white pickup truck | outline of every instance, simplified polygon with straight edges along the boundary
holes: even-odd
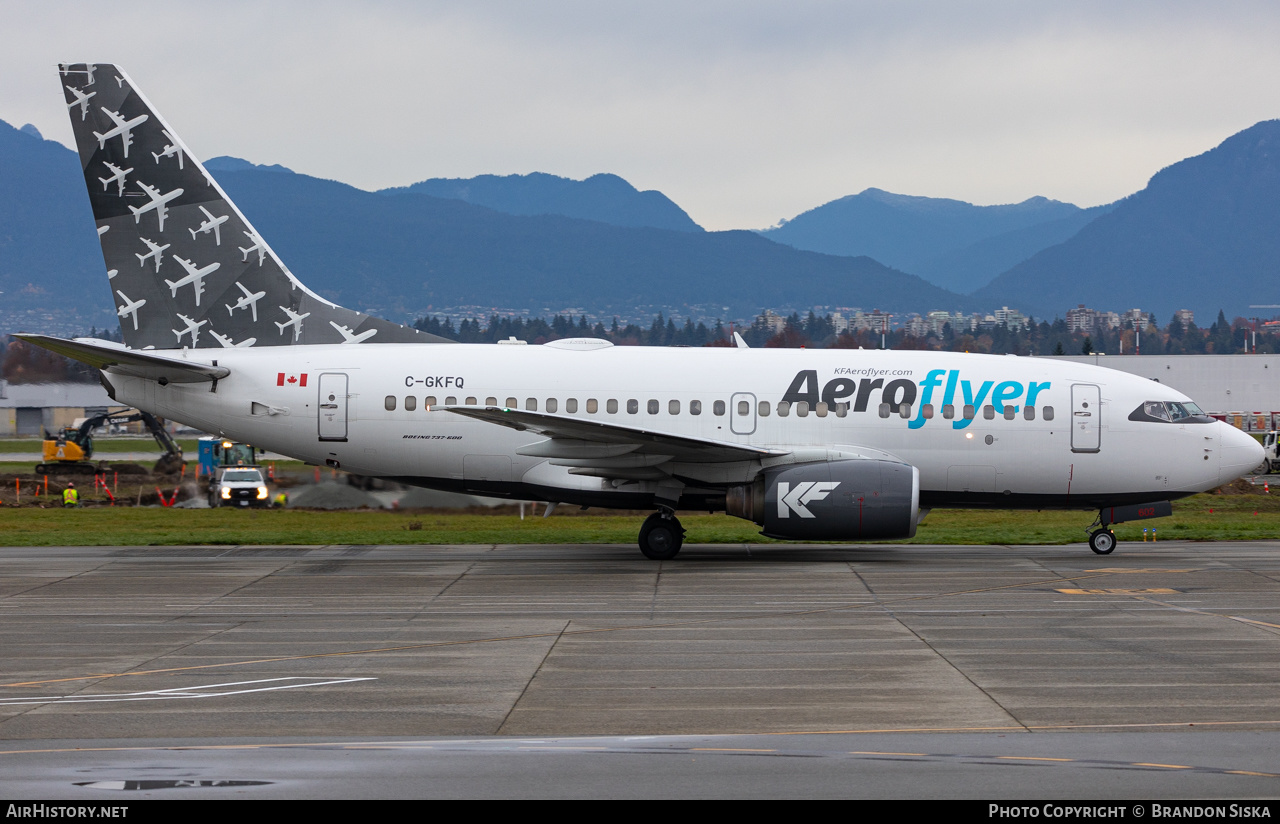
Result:
[[[250,507],[270,507],[269,492],[260,469],[253,467],[221,467],[212,478],[209,489],[209,503],[211,507],[227,506]]]

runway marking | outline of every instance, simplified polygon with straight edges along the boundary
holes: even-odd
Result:
[[[1033,761],[1056,762],[1073,762],[1078,759],[1045,757],[1019,756],[997,756],[996,759],[1010,760]]]
[[[898,604],[1029,587],[1102,577],[1107,577],[1105,572],[1012,584],[914,596],[805,610],[777,612],[672,622],[549,632],[382,647],[303,655],[281,656],[211,664],[111,673],[98,673],[60,678],[4,683],[0,687],[23,687],[66,682],[179,672],[290,661],[377,654],[475,644],[492,643],[639,630],[646,631],[718,623],[756,620],[760,618],[796,617],[846,611],[881,608]]]
[[[1154,588],[1152,589],[1057,589],[1056,591],[1060,593],[1067,594],[1114,595],[1163,594],[1177,594],[1181,592],[1180,590],[1165,588]]]
[[[326,678],[280,677],[274,678],[212,684],[193,687],[180,687],[131,693],[17,697],[0,698],[0,707],[41,704],[100,703],[113,702],[210,698],[309,687],[318,687],[378,679],[370,677],[361,677],[338,679]],[[272,686],[264,686],[235,690],[228,690],[222,688],[272,683]],[[298,683],[279,683],[275,682],[302,682]]]
[[[1203,571],[1203,569],[1193,569],[1189,568],[1183,569],[1141,568],[1099,568],[1097,569],[1084,570],[1087,572],[1098,572],[1118,574],[1162,574],[1187,573]]]

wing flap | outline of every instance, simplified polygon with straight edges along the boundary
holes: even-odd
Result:
[[[594,444],[626,446],[626,456],[662,456],[677,462],[701,462],[712,463],[756,460],[789,454],[788,450],[778,450],[622,426],[616,424],[506,408],[449,406],[436,409],[518,430],[533,432],[551,438],[553,443],[564,441],[565,453],[586,452],[573,464],[579,467],[615,465],[622,454],[606,455],[607,449],[594,456],[578,445],[586,442]],[[632,458],[625,462],[634,466],[640,462]],[[539,451],[555,452],[548,446]]]

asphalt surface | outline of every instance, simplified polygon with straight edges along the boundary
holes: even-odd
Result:
[[[615,797],[1266,798],[1280,792],[1280,542],[1122,544],[1112,556],[1096,557],[1084,547],[804,547],[686,546],[677,560],[656,564],[626,546],[0,548],[0,796],[45,798],[236,797]],[[99,783],[146,780],[266,782],[201,787],[121,789]]]

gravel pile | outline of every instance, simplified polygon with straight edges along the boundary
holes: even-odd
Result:
[[[332,510],[345,509],[355,509],[364,507],[377,509],[383,507],[373,495],[343,482],[327,481],[322,483],[295,487],[288,491],[288,508],[306,508]]]

